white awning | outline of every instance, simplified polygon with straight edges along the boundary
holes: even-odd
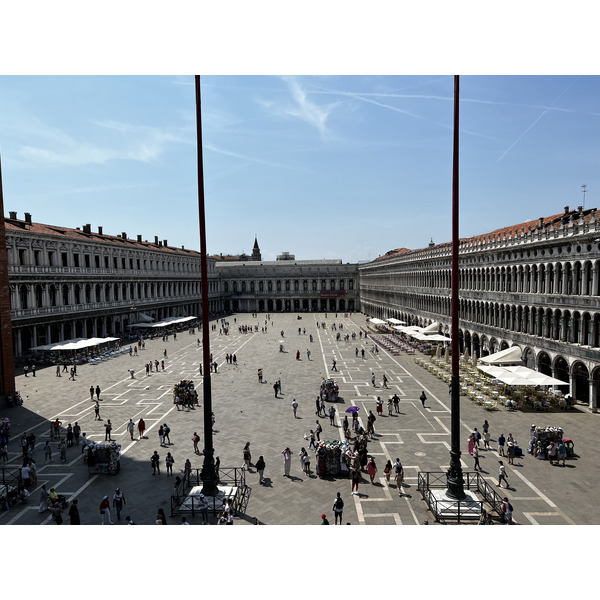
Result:
[[[387,320],[388,322],[393,324],[394,325],[406,325],[406,322],[393,318],[388,318]]]
[[[432,334],[418,333],[412,337],[414,337],[418,340],[422,341],[431,342],[450,342],[452,338],[441,335],[436,333]]]
[[[185,322],[198,319],[198,317],[192,316],[188,317],[172,317],[168,318],[156,323],[139,323],[133,324],[128,327],[132,328],[157,328],[166,327],[171,325]]]
[[[368,320],[370,323],[378,325],[385,325],[386,323],[386,322],[377,318],[372,318]]]
[[[428,326],[423,329],[423,333],[427,334],[428,333],[438,333],[439,326],[439,322],[434,322]]]
[[[105,338],[91,338],[87,339],[83,338],[76,338],[58,343],[34,347],[30,350],[41,351],[52,351],[75,350],[79,350],[84,348],[96,346],[113,341],[119,340],[119,338],[113,337],[109,337]]]
[[[488,356],[480,358],[480,362],[490,365],[502,366],[513,365],[523,365],[522,356],[522,352],[519,346],[513,346],[506,349]]]
[[[497,366],[478,365],[478,369],[499,380],[509,385],[536,386],[550,386],[569,385],[568,383],[549,376],[524,366],[509,366],[505,367]]]

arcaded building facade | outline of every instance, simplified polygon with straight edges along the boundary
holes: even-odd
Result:
[[[12,212],[5,220],[10,294],[10,306],[15,356],[21,356],[33,347],[81,337],[125,336],[130,325],[150,317],[156,321],[175,316],[201,316],[200,252],[169,246],[167,240],[145,241],[140,234],[132,240],[124,231],[120,236],[104,234],[101,226],[94,232],[89,224],[77,229],[34,223],[29,212],[20,220],[16,213]],[[209,312],[215,314],[222,310],[221,292],[214,259],[208,258],[209,286]]]
[[[294,256],[283,252],[275,261],[263,261],[259,259],[239,260],[217,260],[216,269],[220,276],[225,311],[242,312],[353,312],[360,310],[358,275],[358,264],[344,263],[339,259],[327,260],[296,260]],[[254,256],[260,256],[258,245],[255,240]]]
[[[512,346],[520,347],[525,365],[565,381],[574,397],[588,403],[593,412],[597,410],[600,397],[600,220],[595,209],[570,210],[567,206],[562,213],[461,240],[459,254],[460,284],[460,349],[481,357]],[[376,260],[359,266],[362,311],[369,315],[381,318],[395,317],[410,324],[427,325],[438,321],[441,333],[450,336],[451,243],[431,244],[425,249],[392,251]]]

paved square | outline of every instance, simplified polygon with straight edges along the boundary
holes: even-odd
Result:
[[[229,316],[229,336],[211,331],[211,350],[220,368],[211,377],[215,423],[214,446],[223,468],[243,465],[243,446],[249,440],[253,465],[261,454],[266,461],[266,485],[260,485],[254,467],[245,477],[251,489],[246,513],[235,519],[235,524],[253,524],[255,518],[266,524],[319,524],[324,512],[333,523],[332,502],[339,490],[345,502],[343,522],[372,525],[417,524],[432,518],[416,489],[418,471],[445,471],[449,461],[450,433],[448,385],[415,363],[414,355],[373,352],[373,341],[358,338],[366,323],[364,315],[309,313],[298,319],[296,313],[272,314],[267,333],[260,332],[267,316],[261,313],[256,319],[245,313]],[[38,481],[29,504],[0,512],[0,524],[52,524],[48,513],[38,514],[39,488],[43,483],[69,498],[78,497],[82,524],[101,524],[98,508],[102,498],[120,487],[127,499],[126,511],[139,524],[154,524],[157,508],[165,509],[169,523],[180,523],[180,517],[168,518],[173,480],[165,475],[164,458],[169,450],[175,458],[174,475],[181,474],[185,460],[190,458],[193,468],[201,468],[202,456],[194,455],[191,436],[197,430],[203,447],[203,410],[178,411],[173,404],[173,386],[183,379],[194,379],[202,401],[202,380],[197,371],[203,355],[195,336],[182,331],[174,341],[149,340],[137,356],[124,355],[93,365],[79,366],[75,383],[64,374],[58,378],[53,367],[38,369],[36,378],[19,376],[16,383],[25,401],[24,406],[3,411],[12,420],[8,467],[21,466],[20,438],[23,432],[35,432]],[[489,419],[493,450],[479,453],[484,476],[495,485],[497,470],[496,437],[511,432],[525,451],[530,424],[559,425],[574,442],[578,459],[568,461],[564,469],[526,455],[508,467],[509,497],[515,509],[515,520],[522,524],[591,524],[599,521],[593,507],[600,487],[598,452],[593,441],[598,417],[583,407],[564,413],[487,412],[467,398],[461,397],[461,430],[464,434],[463,468],[472,471],[472,458],[466,453],[466,440],[473,427],[481,427],[484,419]],[[377,459],[378,471],[373,486],[365,472],[358,496],[351,496],[349,479],[306,476],[299,466],[298,451],[309,444],[303,437],[315,426],[315,402],[322,379],[333,375],[341,388],[334,427],[324,416],[322,440],[340,440],[343,412],[351,405],[358,406],[363,425],[369,410],[376,412],[376,397],[384,399],[384,414],[376,419],[374,439],[369,443],[369,453]],[[122,445],[121,471],[116,475],[100,474],[89,476],[79,447],[67,449],[67,462],[61,463],[56,441],[52,441],[54,462],[45,465],[42,448],[49,437],[50,421],[57,418],[64,424],[78,422],[91,440],[104,441],[106,420],[113,424],[112,437]],[[392,477],[389,486],[382,471],[387,459],[401,458],[406,472],[404,496],[399,496]],[[131,440],[126,429],[127,421],[145,419],[147,439]],[[100,420],[95,422],[89,387],[101,385]],[[282,451],[288,444],[294,453],[290,478],[283,477]],[[165,370],[145,375],[144,362],[162,359],[166,348]],[[167,422],[171,429],[169,447],[159,447],[158,427]],[[394,392],[400,396],[400,413],[388,416],[386,402]],[[161,475],[153,476],[149,458],[155,449],[161,455]],[[240,325],[258,325],[257,333],[239,333]],[[280,378],[283,392],[275,399],[272,383]],[[225,363],[225,354],[236,354],[237,366]],[[291,404],[294,398],[299,402],[298,418],[294,418]],[[418,399],[423,389],[428,398],[424,408]],[[264,382],[258,383],[257,369],[263,368]],[[356,333],[356,339],[344,342],[344,335]],[[389,389],[380,387],[385,372]],[[193,525],[202,522],[198,516],[188,519]],[[337,372],[331,370],[333,357],[337,362]],[[376,388],[371,383],[371,373],[376,374]],[[136,378],[132,380],[127,370],[134,369]],[[285,352],[278,351],[283,338]]]

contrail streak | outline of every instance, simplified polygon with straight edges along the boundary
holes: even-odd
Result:
[[[558,101],[574,84],[578,80],[576,79],[570,83],[556,99],[552,102],[550,106],[546,107],[542,112],[526,130],[511,144],[508,148],[497,160],[499,163],[517,143],[526,135],[528,131],[532,129],[535,125]]]

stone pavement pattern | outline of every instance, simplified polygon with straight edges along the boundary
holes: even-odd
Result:
[[[449,460],[450,421],[448,385],[414,363],[414,356],[372,352],[373,341],[358,338],[360,327],[365,325],[365,315],[303,314],[299,321],[294,313],[271,315],[267,333],[260,333],[266,316],[260,312],[257,319],[246,313],[229,316],[229,336],[211,330],[211,350],[220,368],[211,377],[215,422],[214,447],[223,467],[241,466],[243,446],[249,440],[253,465],[261,453],[265,457],[267,485],[260,485],[254,468],[245,476],[251,491],[246,513],[236,518],[235,524],[253,524],[256,517],[264,524],[319,524],[323,512],[333,524],[332,504],[338,490],[345,502],[344,523],[381,525],[434,523],[416,488],[418,471],[446,471]],[[165,474],[164,458],[169,450],[175,458],[174,474],[181,474],[187,457],[195,468],[202,467],[202,456],[194,455],[191,439],[194,430],[200,434],[203,447],[203,410],[177,411],[172,402],[173,385],[183,379],[194,379],[202,401],[202,380],[197,371],[203,355],[196,336],[181,332],[174,341],[149,340],[137,357],[125,355],[94,365],[79,366],[75,383],[65,375],[56,378],[54,367],[38,369],[36,378],[19,375],[16,382],[26,404],[3,412],[12,420],[8,467],[20,464],[18,441],[23,431],[35,431],[38,482],[28,506],[19,505],[0,513],[0,524],[52,524],[48,513],[38,514],[39,487],[45,483],[70,499],[78,497],[82,524],[100,524],[98,508],[103,495],[111,497],[118,486],[128,499],[123,515],[130,514],[137,524],[153,524],[158,507],[165,509],[169,523],[179,523],[180,517],[169,518],[169,499],[173,483]],[[564,469],[526,455],[507,468],[510,489],[505,492],[515,509],[515,521],[522,524],[589,524],[599,522],[594,510],[590,511],[600,487],[598,452],[593,441],[598,417],[581,407],[567,413],[487,412],[465,397],[461,398],[462,467],[471,472],[474,460],[465,452],[468,433],[488,418],[493,450],[479,453],[483,476],[496,486],[497,474],[496,438],[511,432],[525,451],[530,424],[561,426],[574,441],[578,459],[569,461]],[[376,396],[384,400],[384,415],[376,419],[374,439],[369,443],[369,453],[376,458],[378,473],[372,486],[365,472],[358,496],[351,496],[349,479],[308,477],[302,472],[297,455],[301,447],[309,447],[304,437],[315,424],[315,402],[322,378],[332,376],[339,382],[341,401],[336,404],[336,426],[330,426],[328,417],[320,418],[324,439],[341,440],[343,412],[351,405],[357,405],[364,426],[369,409],[376,413]],[[116,475],[88,475],[79,447],[68,449],[67,463],[60,463],[56,442],[52,442],[54,462],[45,466],[42,449],[53,419],[58,418],[66,425],[78,421],[91,440],[104,441],[104,425],[109,418],[113,424],[112,437],[122,445],[121,471]],[[404,493],[401,498],[392,479],[388,486],[383,473],[384,462],[400,457],[406,471]],[[131,441],[125,427],[130,418],[136,422],[144,417],[147,439]],[[102,387],[101,421],[94,421],[93,403],[89,399],[89,385]],[[162,358],[165,347],[168,352],[165,370],[145,376],[144,362]],[[290,478],[283,477],[282,451],[288,444],[294,453]],[[395,392],[400,396],[400,415],[387,416],[386,400]],[[166,422],[170,427],[171,446],[159,448],[158,427]],[[161,456],[161,476],[153,476],[149,459],[155,448]],[[259,325],[258,333],[240,334],[238,325]],[[236,353],[238,366],[225,364],[225,353]],[[343,325],[342,340],[337,342],[331,324]],[[272,383],[281,378],[282,394],[275,399]],[[299,402],[298,418],[294,419],[291,405],[294,398]],[[356,340],[343,341],[343,334],[357,332]],[[422,389],[428,398],[424,409],[419,399]],[[258,383],[257,369],[263,368],[264,384]],[[283,329],[285,352],[278,352]],[[389,389],[380,387],[385,372]],[[201,522],[199,516],[187,518],[193,524]],[[334,356],[338,372],[330,372]],[[371,384],[371,373],[375,373],[377,388]],[[327,323],[326,329],[316,327],[317,321]],[[129,378],[129,368],[135,369],[135,379]]]

